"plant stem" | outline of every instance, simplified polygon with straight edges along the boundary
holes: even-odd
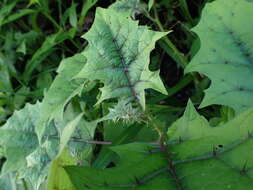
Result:
[[[160,46],[164,49],[166,53],[170,55],[183,69],[187,66],[188,62],[186,58],[177,48],[171,41],[167,36],[166,36],[162,38],[163,41],[158,42]],[[151,17],[146,11],[144,11],[146,14],[147,18],[148,18],[155,23],[158,27],[160,31],[165,32],[165,31],[162,24],[161,23],[155,6],[154,5],[154,10],[155,18]],[[199,77],[197,74],[193,73],[192,72],[193,79],[196,87],[199,83]]]
[[[59,19],[62,27],[64,27],[62,23],[62,9],[61,2],[62,4],[61,0],[57,0],[58,7],[59,15]]]
[[[164,143],[167,139],[166,140],[167,136],[163,128],[163,127],[160,126],[155,120],[154,116],[150,113],[148,109],[146,107],[145,115],[150,123],[152,124],[154,128],[157,132],[159,136],[159,140],[158,141],[160,146],[163,147],[164,145]]]
[[[25,180],[23,179],[22,178],[22,182],[23,184],[24,190],[28,190],[28,186]]]
[[[188,63],[186,58],[183,55],[176,47],[167,36],[166,36],[162,38],[165,43],[168,47],[167,51],[166,52],[183,68],[185,68]],[[153,21],[158,27],[161,32],[165,32],[165,31],[162,24],[161,23],[155,6],[154,5],[154,10],[155,18],[152,19]]]
[[[98,0],[85,0],[87,1],[83,1],[85,2],[83,3],[81,12],[80,17],[78,21],[79,28],[80,27],[82,27],[85,21],[85,18],[89,10],[96,4]]]
[[[164,156],[167,161],[168,159],[168,170],[170,174],[174,179],[178,190],[183,190],[183,188],[180,180],[178,177],[176,170],[174,166],[173,160],[172,160],[170,152],[168,151],[169,147],[168,143],[168,138],[166,133],[163,127],[158,124],[155,120],[155,119],[149,111],[147,110],[145,113],[148,120],[153,126],[155,128],[159,135],[159,144],[160,148],[163,153]]]
[[[107,145],[111,145],[112,143],[113,142],[103,141],[89,140],[87,140],[79,138],[70,138],[69,142],[70,141],[75,142],[82,142],[92,144],[98,144]],[[57,136],[49,136],[49,138],[53,138],[58,139],[60,138]]]
[[[155,119],[149,111],[147,110],[145,113],[147,117],[149,122],[151,123],[158,133],[159,135],[159,144],[160,148],[163,153],[166,160],[168,160],[168,170],[170,174],[174,179],[178,190],[183,190],[183,188],[180,179],[179,179],[175,168],[174,165],[173,161],[170,155],[170,154],[169,150],[168,152],[169,146],[167,142],[168,142],[168,137],[163,127],[160,126],[155,120]]]
[[[91,144],[97,144],[106,145],[110,145],[113,143],[111,142],[103,141],[89,140],[79,139],[75,138],[71,138],[70,141],[79,142],[83,142]]]
[[[48,12],[42,11],[41,13],[54,25],[56,29],[61,30],[61,26],[51,17],[52,16],[47,13]]]
[[[165,51],[167,53],[183,68],[185,68],[185,67],[188,63],[186,59],[183,55],[176,47],[167,36],[166,36],[161,39],[163,40],[159,42],[159,44]],[[145,10],[142,11],[144,11],[144,15],[154,23],[155,23],[161,32],[165,32],[165,31],[159,19],[156,8],[154,8],[155,16],[155,18],[151,17],[149,13]]]
[[[188,20],[192,26],[194,25],[194,21],[189,11],[188,5],[186,0],[179,0],[180,4],[180,8],[183,13],[183,14]]]

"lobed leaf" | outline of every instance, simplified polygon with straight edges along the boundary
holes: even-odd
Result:
[[[191,72],[196,71],[205,74],[211,79],[212,83],[209,89],[206,90],[206,94],[200,106],[203,107],[214,104],[217,104],[230,106],[239,112],[249,108],[253,106],[252,98],[253,98],[253,73],[253,27],[250,23],[250,19],[252,15],[253,4],[247,1],[233,0],[229,1],[223,0],[218,0],[207,4],[203,11],[201,21],[193,30],[193,31],[197,33],[201,41],[201,48],[197,54],[186,69],[186,72]]]
[[[250,190],[253,184],[252,160],[253,152],[251,148],[253,144],[252,133],[253,129],[251,124],[253,121],[253,108],[241,114],[223,126],[211,127],[205,119],[198,114],[190,101],[185,112],[185,113],[169,130],[169,145],[167,153],[152,145],[141,143],[135,143],[117,146],[112,148],[121,158],[114,168],[102,169],[86,167],[67,166],[66,170],[70,178],[77,190],[86,189],[109,190],[118,189],[133,189],[148,190],[159,189],[163,190],[167,189],[176,190],[180,189],[189,190],[208,190],[212,190],[214,186],[216,190],[234,189],[243,190]]]
[[[83,125],[83,121],[80,120],[81,115],[77,116],[73,121],[68,122],[64,120],[52,122],[46,128],[46,130],[42,138],[42,142],[40,145],[35,129],[36,122],[38,119],[42,104],[38,102],[37,104],[33,105],[28,104],[21,110],[14,113],[3,127],[0,128],[0,146],[3,147],[3,156],[7,158],[7,161],[5,162],[1,171],[1,175],[4,176],[11,173],[15,173],[20,178],[24,179],[32,184],[34,190],[38,190],[43,182],[44,183],[48,174],[52,161],[58,157],[59,153],[64,149],[70,152],[71,156],[75,157],[76,160],[82,161],[83,157],[82,154],[90,148],[84,141],[76,141],[72,139],[90,138],[91,132],[94,133],[94,124],[90,124]],[[77,131],[71,130],[70,134],[66,136],[66,132],[69,131],[69,125]],[[78,125],[79,120],[83,128]],[[68,115],[72,116],[69,112]],[[90,132],[86,132],[86,130]]]
[[[101,90],[102,93],[100,98],[97,103],[98,104],[107,99],[113,98],[117,98],[135,100],[145,109],[145,97],[144,90],[148,88],[152,88],[166,94],[166,91],[159,76],[159,71],[151,72],[148,67],[150,51],[154,48],[156,41],[168,33],[162,32],[155,32],[150,30],[145,26],[138,26],[138,22],[131,19],[112,9],[106,9],[98,8],[96,12],[95,20],[90,30],[83,36],[89,43],[89,47],[84,53],[84,55],[87,59],[87,63],[79,74],[74,77],[77,78],[85,78],[91,80],[99,80],[105,85]]]
[[[65,106],[69,101],[73,97],[80,93],[81,93],[83,86],[84,82],[82,79],[81,81],[73,80],[72,79],[75,74],[77,74],[84,65],[86,61],[85,57],[80,54],[76,54],[75,56],[68,58],[64,59],[61,63],[59,67],[57,72],[59,73],[56,77],[48,91],[43,99],[40,113],[40,117],[36,124],[36,132],[38,133],[39,139],[43,136],[44,131],[48,123],[53,119],[59,117],[63,120],[63,111]]]

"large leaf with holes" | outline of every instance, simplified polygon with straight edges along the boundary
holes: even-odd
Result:
[[[203,11],[202,17],[200,23],[192,30],[197,33],[201,41],[201,48],[188,67],[187,67],[186,72],[197,71],[208,76],[212,82],[210,88],[206,91],[206,95],[200,107],[204,107],[213,104],[219,104],[233,107],[238,112],[239,112],[253,106],[253,55],[253,25],[249,24],[253,15],[253,4],[247,1],[235,0],[218,0],[207,4]]]
[[[166,152],[153,145],[138,143],[117,146],[112,148],[121,158],[114,168],[103,169],[71,166],[65,168],[77,190],[85,189],[108,190],[121,189],[152,190],[156,189],[163,190],[169,189],[174,190],[184,189],[185,190],[200,190],[204,189],[209,190],[223,190],[227,189],[248,190],[252,189],[253,183],[253,159],[252,161],[253,152],[252,148],[253,144],[252,134],[253,128],[251,124],[253,121],[253,109],[247,111],[239,115],[234,119],[222,126],[214,127],[209,126],[207,120],[198,114],[190,101],[182,118],[175,122],[168,132],[169,142]]]
[[[112,9],[106,9],[98,8],[96,11],[95,21],[90,30],[83,36],[89,43],[88,49],[84,53],[87,59],[87,63],[82,70],[75,78],[86,78],[90,80],[99,80],[105,85],[101,90],[102,93],[100,98],[97,103],[99,103],[106,99],[117,98],[135,100],[145,108],[145,97],[144,90],[148,88],[152,88],[166,94],[166,91],[159,76],[159,71],[151,72],[148,67],[149,65],[149,56],[150,52],[154,47],[157,40],[167,34],[163,32],[157,32],[149,30],[146,26],[138,26],[138,22],[131,19]]]

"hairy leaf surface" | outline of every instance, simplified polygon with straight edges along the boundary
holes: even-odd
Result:
[[[229,1],[225,0],[218,0],[207,4],[203,11],[201,22],[192,30],[199,35],[201,42],[201,46],[200,50],[185,71],[188,72],[197,71],[206,75],[211,79],[212,83],[210,87],[206,92],[205,97],[200,107],[204,107],[213,104],[219,104],[233,107],[238,112],[244,110],[253,106],[253,55],[253,25],[249,24],[253,15],[253,4],[247,1],[233,0]]]
[[[144,90],[148,88],[152,88],[166,94],[166,91],[159,76],[159,71],[151,72],[148,67],[149,65],[149,56],[150,52],[154,47],[157,40],[168,33],[162,32],[157,32],[149,30],[146,26],[138,26],[138,22],[131,19],[112,9],[107,9],[97,8],[95,19],[94,23],[89,31],[83,37],[88,40],[89,46],[87,50],[84,54],[87,59],[87,63],[82,70],[75,78],[86,78],[90,80],[98,80],[104,83],[104,87],[100,89],[102,93],[100,98],[96,104],[100,103],[104,100],[112,98],[117,98],[135,100],[145,109],[145,97]]]
[[[253,172],[252,168],[253,164],[252,158],[253,154],[252,147],[253,143],[252,134],[253,128],[251,124],[253,121],[253,108],[239,115],[234,119],[222,126],[214,127],[210,127],[207,121],[197,113],[193,105],[189,103],[184,116],[177,121],[168,132],[169,139],[168,155],[157,147],[142,143],[135,143],[113,147],[112,149],[120,156],[120,160],[114,168],[103,169],[69,166],[66,170],[77,190],[86,189],[109,190],[118,189],[129,189],[152,190],[156,189],[167,190],[167,189],[176,190],[182,189],[187,190],[214,190],[210,184],[215,184],[215,190],[235,189],[242,190],[251,190],[253,183]]]

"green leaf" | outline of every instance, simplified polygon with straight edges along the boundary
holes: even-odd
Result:
[[[106,9],[98,8],[96,14],[94,23],[89,31],[83,36],[89,43],[88,49],[84,52],[87,59],[87,63],[82,70],[75,78],[86,78],[90,80],[98,80],[104,83],[104,87],[100,89],[102,93],[100,98],[97,103],[98,104],[107,99],[113,98],[117,98],[135,100],[145,109],[145,97],[144,90],[148,88],[152,88],[166,94],[166,91],[159,76],[159,71],[151,72],[148,67],[149,65],[149,56],[150,52],[154,47],[157,40],[168,33],[162,32],[157,32],[149,30],[146,26],[138,26],[138,22],[117,12],[112,9]]]
[[[26,42],[24,41],[22,41],[20,45],[19,44],[19,48],[18,46],[16,50],[18,53],[23,53],[25,56],[26,52]]]
[[[32,73],[44,59],[46,59],[48,55],[50,55],[55,49],[54,47],[60,43],[68,39],[72,38],[73,34],[73,30],[70,30],[66,32],[62,31],[57,32],[59,33],[53,34],[47,37],[39,49],[36,50],[31,59],[27,62],[24,73],[23,74],[24,79],[27,83],[30,79],[30,77]]]
[[[82,161],[84,157],[83,154],[86,150],[88,152],[90,148],[85,141],[80,141],[80,139],[93,137],[95,126],[92,124],[86,126],[80,121],[81,125],[75,126],[80,119],[80,115],[72,121],[60,120],[61,121],[56,120],[48,125],[46,126],[46,130],[42,138],[42,142],[39,144],[37,133],[36,135],[35,128],[36,122],[40,116],[41,102],[34,105],[27,104],[23,109],[14,113],[3,127],[0,128],[0,145],[4,150],[4,156],[8,160],[5,162],[1,171],[1,175],[3,176],[13,172],[20,178],[26,179],[25,180],[32,184],[34,190],[38,190],[45,181],[52,161],[59,155],[59,152],[63,146],[68,150],[75,159]],[[73,131],[66,139],[66,132],[71,124],[76,129],[76,131]],[[67,115],[64,115],[64,118],[73,119],[72,114],[68,113],[72,110],[67,109]],[[63,137],[59,136],[63,133]],[[88,153],[84,155],[88,157]],[[90,133],[86,132],[85,130],[89,131]]]
[[[76,3],[72,3],[72,4],[69,10],[69,17],[70,23],[72,27],[77,27],[77,15],[76,10],[77,4]]]
[[[134,108],[131,103],[130,103],[126,100],[120,100],[114,107],[110,108],[109,109],[109,113],[102,118],[97,121],[99,122],[108,120],[112,120],[115,122],[120,121],[118,120],[122,120],[125,122],[132,123],[140,120],[140,119],[142,115],[143,114],[139,108]]]
[[[41,186],[45,181],[50,167],[51,162],[56,156],[58,143],[56,139],[52,140],[54,141],[47,141],[42,145],[38,147],[36,147],[35,151],[26,157],[26,165],[25,165],[17,171],[18,178],[22,178],[28,181],[32,184],[34,190],[39,190]]]
[[[16,20],[24,16],[31,14],[36,13],[36,11],[31,9],[22,9],[18,11],[17,12],[10,15],[4,19],[0,25],[1,26],[5,24],[7,24]]]
[[[148,11],[150,11],[154,4],[155,0],[149,0],[148,3]]]
[[[48,185],[47,190],[55,190],[57,189],[62,190],[66,189],[67,190],[76,190],[73,186],[66,172],[63,167],[69,165],[77,164],[75,163],[78,161],[71,156],[70,156],[68,151],[64,150],[62,153],[56,160],[54,160],[51,166],[50,173],[48,181]]]
[[[76,80],[72,80],[73,76],[79,72],[86,62],[86,58],[81,54],[76,54],[75,56],[62,60],[58,69],[58,74],[45,96],[42,102],[41,110],[40,112],[41,116],[37,122],[36,131],[38,133],[40,138],[42,137],[46,126],[51,120],[58,117],[63,118],[63,111],[65,106],[71,98],[80,93],[83,87],[83,80],[80,81]]]
[[[49,88],[52,83],[53,80],[52,77],[51,73],[47,72],[44,72],[46,73],[42,73],[41,76],[40,74],[36,82],[36,85],[38,89],[42,89],[44,90]]]
[[[0,90],[4,92],[11,92],[13,91],[9,72],[8,67],[9,66],[5,64],[6,58],[0,54]]]
[[[30,0],[28,6],[28,7],[34,4],[40,4],[40,0]]]
[[[109,8],[115,10],[117,12],[121,13],[123,16],[123,14],[127,16],[133,16],[134,18],[135,14],[135,13],[139,13],[141,10],[141,5],[139,0],[119,0],[117,1],[110,6]]]
[[[137,134],[146,126],[139,124],[130,124],[119,122],[107,121],[103,123],[104,129],[104,140],[107,141],[112,142],[112,145],[118,145],[128,143],[135,139]],[[109,148],[112,146],[103,146],[95,161],[93,162],[92,166],[98,168],[103,168],[107,167],[113,160],[114,162],[117,157],[117,155]]]
[[[38,138],[35,132],[35,123],[38,118],[39,113],[40,103],[36,103],[38,104],[32,105],[27,104],[24,109],[16,112],[13,115],[7,122],[4,126],[0,128],[0,133],[1,137],[0,144],[4,149],[4,153],[7,160],[2,169],[1,174],[3,176],[12,172],[15,172],[19,177],[24,179],[30,182],[35,190],[38,190],[40,186],[44,181],[47,175],[47,173],[51,160],[57,155],[58,149],[57,149],[59,142],[54,138],[47,140],[41,147],[38,142]],[[47,138],[55,134],[55,128],[51,126],[52,131],[47,131],[45,138]]]
[[[203,189],[212,190],[214,186],[216,190],[234,189],[241,190],[251,190],[253,183],[253,162],[252,158],[253,154],[252,148],[253,144],[252,134],[253,128],[251,124],[253,121],[253,108],[247,111],[242,113],[235,118],[224,125],[216,127],[211,127],[205,119],[197,113],[191,102],[189,102],[185,113],[169,130],[169,145],[165,151],[156,146],[142,143],[134,143],[114,147],[111,149],[121,157],[114,168],[101,169],[88,167],[66,166],[66,170],[72,182],[75,186],[77,190],[86,189],[106,190],[121,189],[152,190],[157,189],[165,190],[169,189],[174,190],[182,189],[189,190]]]
[[[86,0],[83,4],[79,19],[78,23],[81,27],[84,23],[85,21],[85,18],[88,12],[98,1],[99,0]]]
[[[5,21],[5,18],[9,15],[15,6],[17,2],[17,0],[12,0],[14,1],[10,1],[12,2],[10,3],[5,2],[3,5],[2,7],[1,5],[0,12],[0,28],[1,26]]]
[[[237,113],[247,109],[253,106],[253,83],[251,82],[253,79],[253,32],[252,34],[253,26],[249,24],[252,14],[253,4],[246,1],[233,0],[229,1],[223,0],[218,0],[211,3],[208,3],[204,9],[200,23],[192,30],[199,35],[201,42],[201,46],[200,50],[190,63],[185,72],[191,72],[196,71],[208,76],[212,82],[210,88],[206,90],[206,94],[200,106],[201,108],[213,104],[227,105],[235,109]]]
[[[73,120],[68,123],[64,128],[60,137],[60,140],[59,155],[61,154],[68,143],[71,137],[75,131],[77,126],[77,125],[81,119],[83,115],[83,113],[80,114]]]
[[[37,106],[27,104],[25,108],[19,111],[14,112],[13,116],[9,119],[4,126],[0,128],[0,132],[1,136],[0,141],[0,145],[4,147],[5,152],[7,160],[2,169],[2,174],[14,171],[20,169],[26,162],[26,156],[30,155],[35,149],[37,145],[38,147],[37,137],[34,130],[34,123],[37,119],[38,111]]]
[[[22,87],[18,90],[14,96],[13,100],[13,104],[15,107],[15,109],[19,109],[24,105],[27,98],[27,96],[25,95],[29,94],[30,91],[29,88],[28,88],[24,86]]]
[[[13,188],[12,189],[11,177],[9,175],[5,175],[7,176],[0,177],[0,187],[4,190],[12,190]]]

